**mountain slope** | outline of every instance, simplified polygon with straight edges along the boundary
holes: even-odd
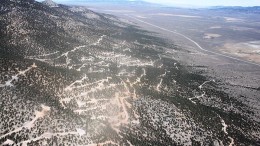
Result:
[[[42,2],[44,4],[51,7],[58,7],[58,4],[57,4],[51,0],[46,0]]]
[[[0,144],[7,145],[15,144],[20,145],[158,145],[228,145],[234,143],[240,145],[257,145],[259,124],[249,117],[254,115],[247,107],[218,88],[219,82],[188,71],[186,67],[178,63],[174,58],[181,57],[176,55],[176,50],[185,53],[190,53],[184,49],[174,45],[166,40],[153,36],[154,34],[141,30],[132,25],[121,22],[118,18],[109,15],[99,14],[82,7],[70,7],[62,5],[58,7],[52,7],[30,0],[3,0],[0,5],[1,9],[0,22],[1,35],[0,52],[0,114]],[[207,106],[202,102],[210,100]],[[228,110],[231,102],[234,108]]]
[[[54,51],[66,51],[63,49],[73,48],[78,44],[82,43],[86,41],[91,42],[96,37],[87,37],[91,34],[97,34],[104,29],[108,32],[112,34],[114,26],[110,25],[109,20],[90,11],[88,11],[89,15],[96,15],[96,17],[100,17],[100,19],[94,20],[86,18],[83,14],[79,13],[75,13],[71,11],[65,6],[61,6],[56,8],[52,8],[48,6],[29,0],[13,2],[14,1],[3,0],[1,3],[2,7],[5,7],[5,11],[2,11],[1,19],[3,23],[0,30],[5,37],[2,37],[0,41],[2,46],[1,47],[13,53],[21,54],[26,55],[36,55],[40,53],[35,51],[43,51],[47,53]],[[84,39],[80,38],[76,38],[81,35],[85,37]]]

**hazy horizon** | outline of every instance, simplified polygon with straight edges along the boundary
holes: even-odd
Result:
[[[260,0],[252,0],[248,1],[240,0],[220,0],[216,1],[206,0],[195,0],[197,1],[191,0],[181,0],[183,1],[177,0],[159,0],[161,1],[153,0],[128,0],[131,1],[143,1],[153,3],[160,4],[168,6],[190,6],[201,7],[220,6],[240,6],[245,7],[260,6]],[[55,2],[65,4],[83,4],[86,2],[83,0],[52,0]],[[104,0],[104,2],[108,1],[112,1],[110,0]],[[36,0],[39,1],[44,1],[42,0]],[[122,0],[124,1],[126,0]],[[86,1],[87,3],[87,0]]]

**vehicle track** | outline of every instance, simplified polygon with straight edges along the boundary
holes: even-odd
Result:
[[[226,55],[216,52],[204,49],[203,47],[198,44],[199,43],[195,41],[189,37],[185,35],[175,31],[173,31],[169,29],[164,28],[154,24],[144,21],[129,15],[125,14],[128,17],[136,20],[145,24],[155,27],[168,32],[176,34],[188,40],[197,46],[200,50],[210,53],[223,57],[234,60],[242,62],[247,64],[254,65],[260,67],[260,64],[255,63],[243,60],[233,57]]]

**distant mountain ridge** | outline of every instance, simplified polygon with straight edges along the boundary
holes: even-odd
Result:
[[[212,10],[225,11],[234,12],[249,13],[260,13],[260,6],[247,7],[237,6],[216,6],[208,8]]]

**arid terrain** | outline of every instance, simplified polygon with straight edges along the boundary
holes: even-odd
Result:
[[[167,145],[176,146],[204,145],[225,146],[243,145],[241,146],[259,145],[260,129],[260,66],[258,61],[259,57],[259,20],[253,19],[256,14],[240,12],[231,13],[221,9],[194,9],[168,8],[135,1],[114,5],[100,4],[96,5],[92,3],[87,6],[63,5],[47,0],[42,3],[31,0],[2,0],[0,4],[0,110],[0,145],[48,145],[125,146],[139,145],[144,146],[163,146]],[[148,5],[144,10],[139,8]]]

